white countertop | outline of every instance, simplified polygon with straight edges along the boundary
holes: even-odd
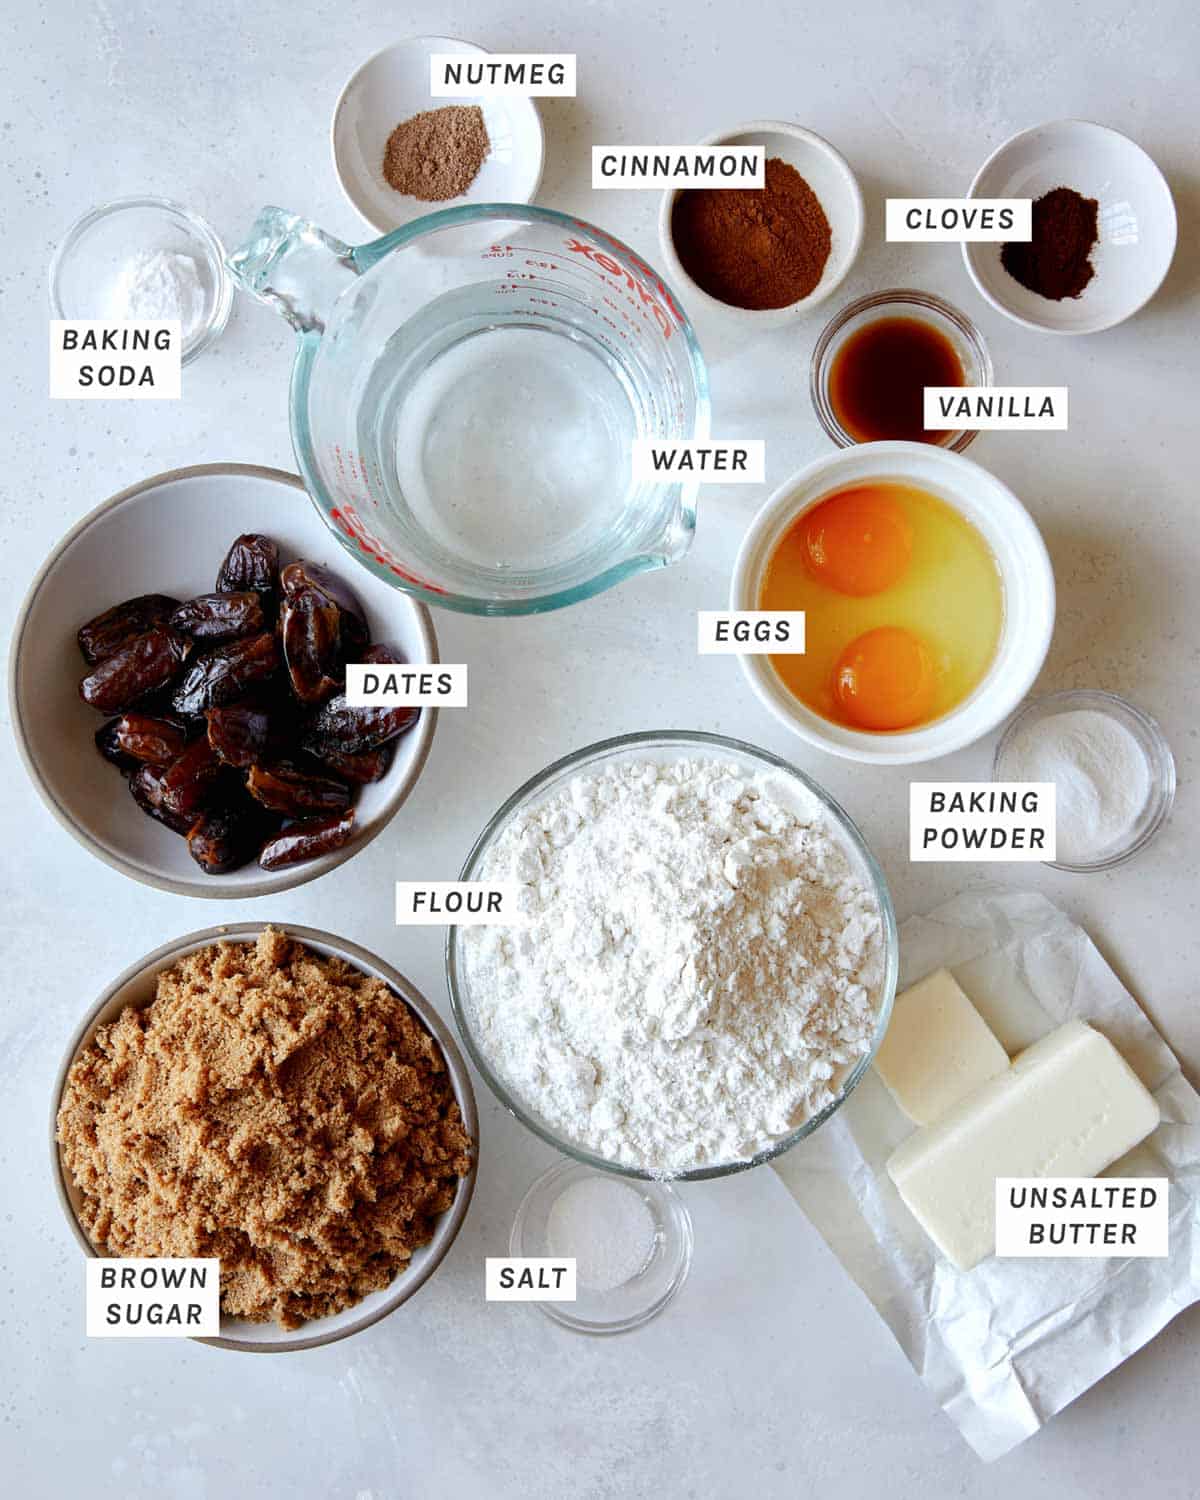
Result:
[[[260,0],[256,6],[50,0],[10,10],[0,62],[6,485],[0,520],[4,636],[34,569],[65,530],[108,494],[161,469],[223,459],[292,466],[285,411],[291,335],[265,308],[239,303],[219,347],[186,371],[179,404],[47,401],[45,274],[54,245],[80,211],[116,195],[161,192],[199,209],[232,244],[267,201],[298,210],[351,241],[372,238],[341,197],[328,155],[327,125],[341,82],[372,50],[404,34],[451,32],[496,50],[577,52],[580,98],[544,101],[548,148],[541,202],[595,218],[656,261],[656,193],[589,192],[591,143],[681,143],[753,116],[791,117],[828,136],[851,160],[869,201],[865,250],[842,294],[810,320],[747,343],[702,323],[719,435],[767,438],[769,485],[829,448],[807,401],[807,357],[825,314],[849,297],[892,284],[938,290],[979,321],[1003,381],[1071,387],[1070,434],[982,435],[970,451],[1021,495],[1044,530],[1061,588],[1057,635],[1039,688],[1095,686],[1121,691],[1161,719],[1179,763],[1175,820],[1140,859],[1107,875],[1074,877],[1034,867],[990,868],[1048,893],[1084,924],[1181,1056],[1194,1083],[1200,1076],[1197,763],[1200,536],[1195,475],[1197,232],[1194,85],[1200,62],[1200,12],[1186,0],[1155,3],[843,5],[557,5],[410,7]],[[597,737],[654,726],[726,730],[792,756],[846,804],[883,860],[901,916],[931,907],[987,868],[907,864],[907,769],[866,770],[803,750],[758,707],[732,660],[694,655],[694,610],[724,605],[736,543],[761,494],[715,487],[704,492],[697,540],[687,561],[549,619],[491,622],[438,614],[443,657],[472,663],[472,708],[445,714],[419,791],[383,837],[330,877],[275,899],[217,906],[138,888],[76,847],[38,802],[4,736],[3,1008],[0,1471],[12,1496],[218,1497],[229,1494],[419,1500],[448,1497],[873,1495],[1180,1500],[1197,1492],[1200,1311],[1194,1308],[1031,1441],[990,1468],[979,1463],[936,1408],[879,1320],[769,1170],[687,1190],[698,1236],[692,1279],[662,1319],[629,1337],[597,1342],[563,1332],[530,1307],[483,1304],[482,1256],[503,1251],[519,1194],[551,1157],[481,1089],[482,1163],[474,1207],[446,1265],[413,1302],[363,1336],[319,1352],[262,1360],[174,1341],[89,1343],[83,1336],[82,1265],[52,1192],[45,1138],[52,1079],[72,1026],[110,978],[159,942],[220,919],[270,918],[331,928],[392,960],[445,1010],[440,932],[391,926],[391,880],[452,877],[483,820],[516,785],[551,759]],[[1151,307],[1119,330],[1079,340],[1038,337],[1004,320],[973,293],[956,246],[885,246],[883,196],[961,194],[986,154],[1017,128],[1074,114],[1128,131],[1154,155],[1178,196],[1181,250]],[[990,768],[990,741],[939,764],[939,777],[981,778]]]

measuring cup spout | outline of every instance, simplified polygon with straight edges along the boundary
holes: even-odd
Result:
[[[311,222],[277,207],[264,207],[244,243],[227,257],[227,266],[236,283],[247,292],[275,308],[298,333],[324,333],[326,318],[348,281],[359,275],[351,247],[325,233]]]

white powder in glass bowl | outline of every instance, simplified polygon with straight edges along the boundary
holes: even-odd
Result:
[[[792,1132],[836,1098],[848,1069],[870,1050],[886,958],[882,919],[876,896],[818,801],[791,777],[747,774],[728,761],[685,757],[666,763],[617,759],[569,778],[532,806],[518,811],[498,836],[476,878],[521,883],[527,927],[464,927],[459,933],[465,1001],[478,1045],[508,1089],[553,1131],[605,1159],[663,1174],[747,1160]]]

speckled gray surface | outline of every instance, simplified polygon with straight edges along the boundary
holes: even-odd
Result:
[[[940,291],[978,319],[1004,381],[1071,386],[1070,434],[983,435],[970,451],[1022,495],[1045,531],[1062,589],[1058,630],[1040,687],[1101,686],[1124,692],[1161,719],[1178,757],[1181,784],[1174,822],[1141,859],[1103,877],[1014,870],[1002,878],[1036,884],[1084,923],[1183,1058],[1193,1082],[1200,1073],[1196,835],[1198,633],[1195,406],[1200,199],[1191,104],[1200,56],[1200,15],[1192,4],[858,3],[825,7],[581,4],[394,6],[262,0],[255,7],[53,0],[8,11],[0,65],[6,474],[0,520],[4,636],[32,572],[59,536],[95,502],[149,473],[192,462],[237,459],[287,466],[288,330],[266,310],[240,304],[218,349],[187,370],[179,404],[51,403],[46,399],[46,262],[77,213],[117,194],[164,192],[202,211],[231,243],[265,201],[302,210],[339,235],[367,239],[334,181],[325,133],[340,83],[369,52],[405,33],[459,34],[495,49],[578,52],[580,99],[544,103],[548,150],[542,202],[594,216],[655,259],[655,193],[589,193],[590,144],[687,141],[747,117],[790,116],[830,137],[852,161],[870,201],[866,247],[844,296],[905,282]],[[936,1496],[1181,1500],[1196,1493],[1200,1315],[1193,1311],[1009,1458],[982,1468],[931,1404],[886,1332],[768,1170],[690,1191],[698,1242],[692,1281],[659,1322],[613,1343],[580,1340],[524,1307],[483,1305],[481,1256],[503,1251],[518,1195],[550,1157],[484,1096],[482,1178],[468,1224],[440,1275],[402,1312],[352,1343],[266,1361],[173,1342],[85,1342],[81,1264],[53,1197],[44,1144],[49,1084],[74,1021],[110,977],[157,943],[214,920],[213,907],[136,888],[77,849],[39,804],[3,742],[5,995],[0,1020],[5,1086],[0,1104],[0,1469],[13,1496],[216,1497],[232,1493],[360,1500],[590,1496]],[[865,770],[802,751],[766,718],[728,658],[694,656],[694,609],[722,606],[736,543],[759,497],[747,488],[706,490],[696,544],[687,561],[550,620],[493,623],[438,617],[444,657],[472,662],[472,709],[445,717],[421,788],[385,837],[319,884],[220,914],[311,922],[379,950],[444,1006],[439,933],[391,927],[391,879],[450,876],[497,801],[547,760],[597,736],[653,726],[723,729],[795,756],[857,816],[889,871],[901,916],[937,904],[980,871],[906,863],[906,769]],[[1043,339],[1007,323],[972,292],[956,248],[883,245],[882,197],[963,192],[980,161],[1013,130],[1065,114],[1100,119],[1130,133],[1154,154],[1177,194],[1181,248],[1165,288],[1145,312],[1116,331],[1082,340]],[[721,435],[766,437],[770,484],[827,448],[807,403],[807,360],[821,317],[748,343],[702,324]],[[988,742],[941,763],[945,778],[986,775]]]

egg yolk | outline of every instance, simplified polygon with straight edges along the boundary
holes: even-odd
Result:
[[[846,722],[860,728],[879,731],[904,729],[929,719],[935,698],[936,674],[934,659],[925,641],[907,629],[889,626],[873,629],[856,638],[844,649],[834,668],[833,696]]]
[[[897,501],[877,487],[863,487],[843,491],[813,508],[802,520],[804,546],[810,572],[820,581],[840,593],[856,596],[874,595],[896,583],[908,569],[912,552],[912,527]]]

